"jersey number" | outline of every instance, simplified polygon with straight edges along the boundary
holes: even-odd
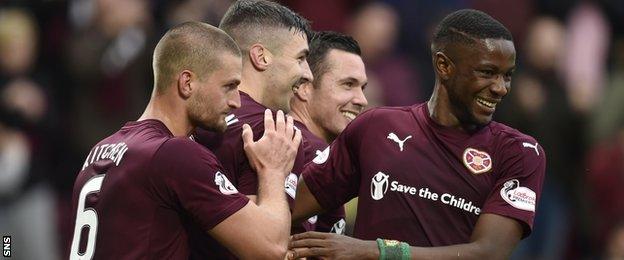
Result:
[[[98,226],[98,219],[97,212],[92,208],[85,209],[85,203],[86,197],[90,194],[99,192],[105,175],[101,173],[101,175],[96,176],[87,181],[81,190],[79,196],[79,200],[77,208],[76,223],[73,236],[70,255],[70,260],[85,259],[92,259],[95,249],[95,245]],[[82,229],[87,227],[88,231],[87,243],[85,251],[81,253],[79,251]]]

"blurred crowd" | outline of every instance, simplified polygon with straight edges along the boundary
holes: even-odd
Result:
[[[314,0],[285,0],[281,2],[311,20],[314,30],[333,30],[350,34],[360,42],[370,84],[366,91],[370,107],[409,105],[427,100],[434,86],[429,41],[433,28],[444,15],[461,8],[475,8],[486,12],[505,24],[513,34],[518,56],[511,92],[498,109],[495,119],[535,137],[547,153],[547,176],[533,234],[522,242],[514,254],[514,259],[624,259],[624,195],[624,1],[610,0],[595,1],[533,0],[507,1],[485,0]],[[81,0],[13,1],[0,1],[0,234],[13,237],[14,256],[18,259],[60,259],[65,253],[72,230],[69,209],[74,178],[91,146],[120,127],[124,122],[137,119],[147,103],[152,86],[151,54],[156,42],[168,27],[184,21],[197,20],[217,25],[231,0]]]

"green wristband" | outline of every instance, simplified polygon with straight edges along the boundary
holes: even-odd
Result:
[[[379,238],[377,239],[376,240],[379,250],[379,260],[386,260],[386,247],[383,239]]]
[[[406,260],[410,260],[411,258],[411,254],[410,245],[404,242],[401,242],[400,247],[402,254],[401,259]]]
[[[409,260],[411,257],[410,247],[407,243],[394,240],[377,239],[376,241],[378,245],[380,254],[379,260]]]

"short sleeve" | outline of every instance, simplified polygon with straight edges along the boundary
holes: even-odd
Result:
[[[372,117],[373,112],[365,112],[359,116],[347,126],[345,130],[331,143],[329,147],[315,157],[307,166],[303,172],[303,179],[309,189],[320,205],[326,209],[333,209],[337,208],[356,196],[359,189],[360,179],[361,174],[359,170],[358,158],[361,140],[367,129],[366,124]]]
[[[208,231],[228,217],[235,213],[248,203],[248,199],[237,190],[228,179],[216,157],[209,150],[186,138],[173,138],[164,143],[153,157],[152,168],[155,174],[151,178],[156,193],[166,204],[182,211],[202,227],[204,231]]]
[[[531,138],[522,138],[513,141],[507,149],[500,149],[503,151],[502,158],[506,158],[501,164],[501,169],[500,176],[496,181],[494,188],[484,204],[484,213],[490,213],[509,217],[520,221],[523,225],[524,232],[523,237],[527,236],[531,233],[538,202],[541,195],[542,188],[545,175],[546,159],[544,150],[536,141]]]
[[[341,206],[333,210],[327,211],[323,213],[318,215],[318,217],[315,228],[315,231],[320,232],[343,234],[344,236],[345,228],[345,215],[346,217],[344,206]]]

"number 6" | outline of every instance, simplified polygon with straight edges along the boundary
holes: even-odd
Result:
[[[94,177],[87,181],[80,192],[78,205],[77,208],[76,223],[73,236],[70,255],[70,260],[92,259],[95,249],[95,245],[97,232],[98,220],[97,212],[92,208],[85,209],[85,203],[86,197],[90,194],[99,192],[105,175],[103,174]],[[81,234],[84,227],[89,228],[86,248],[84,253],[80,254],[79,249]]]

